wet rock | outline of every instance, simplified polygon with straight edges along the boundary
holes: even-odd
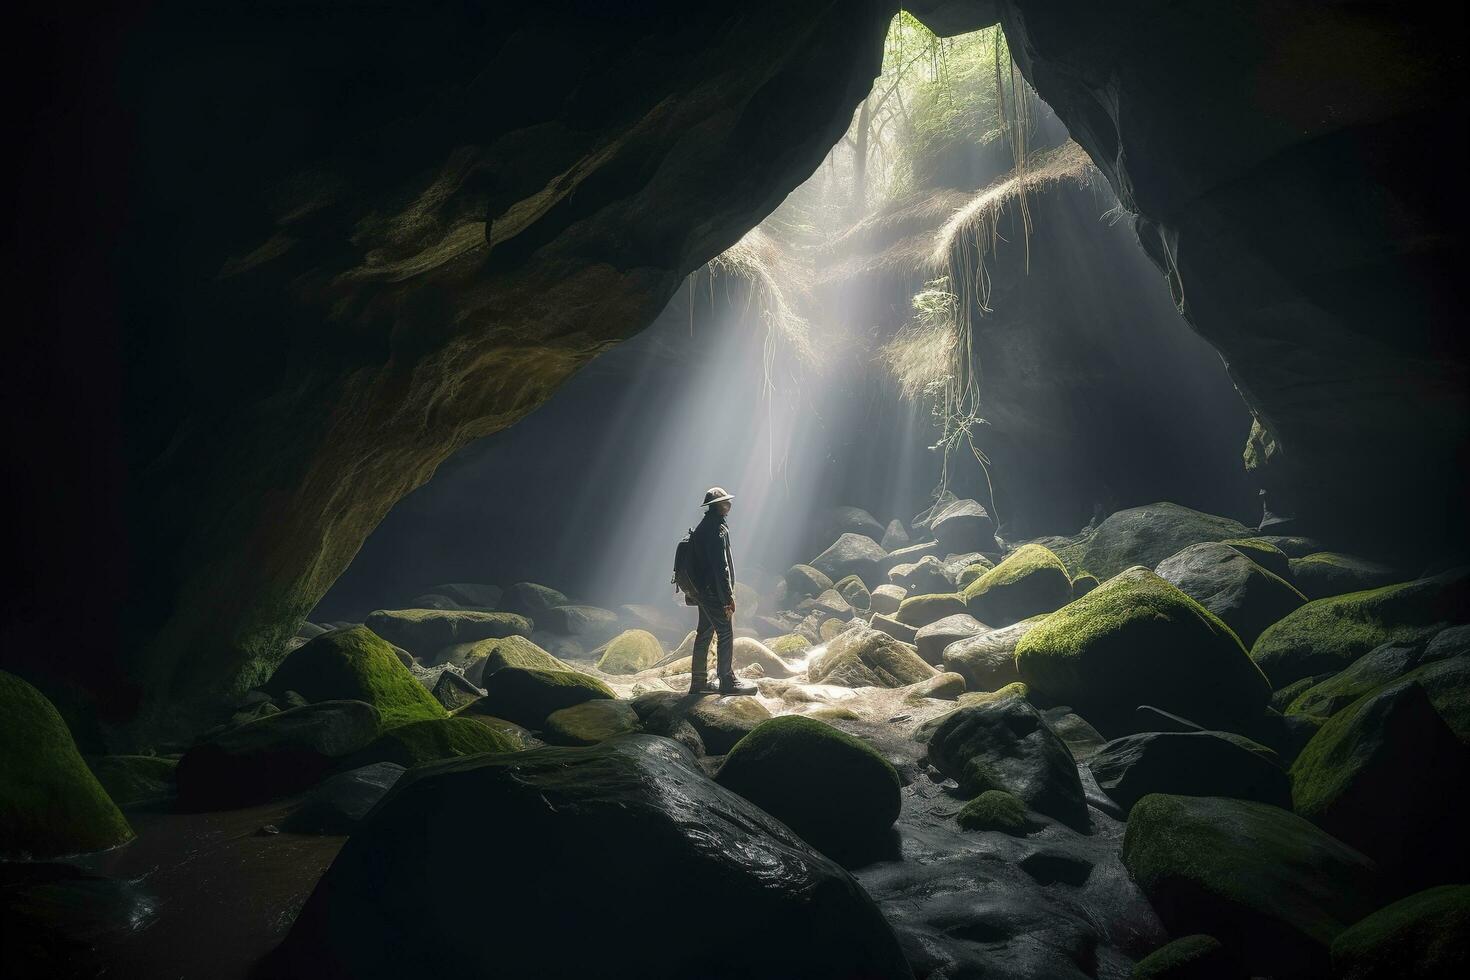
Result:
[[[657,692],[636,699],[631,703],[641,719],[646,732],[677,739],[681,726],[688,724],[699,737],[699,743],[709,755],[723,755],[759,724],[771,718],[769,710],[756,698],[739,696],[724,697],[683,695],[670,692]]]
[[[365,626],[322,634],[287,656],[263,688],[276,696],[288,690],[298,691],[309,702],[336,701],[363,701],[373,705],[386,728],[412,721],[445,717],[445,709],[396,657],[386,642]]]
[[[910,645],[914,644],[917,638],[917,628],[900,622],[893,616],[879,614],[874,616],[869,624],[871,628]]]
[[[834,581],[841,579],[854,574],[864,581],[879,581],[887,553],[870,537],[849,532],[841,534],[833,544],[812,561],[811,565]]]
[[[1021,697],[1009,697],[987,704],[976,704],[955,709],[938,724],[928,742],[928,758],[942,772],[958,780],[967,794],[977,795],[988,790],[1003,790],[1013,794],[1029,808],[1081,829],[1088,825],[1087,809],[1078,772],[1071,752],[1035,709]]]
[[[1092,533],[1073,545],[1063,547],[1057,554],[1073,573],[1089,572],[1104,581],[1135,564],[1153,568],[1167,558],[1192,545],[1204,542],[1249,537],[1250,531],[1238,522],[1167,502],[1162,502],[1119,511],[1106,518]]]
[[[834,588],[849,605],[853,610],[866,610],[870,607],[871,597],[869,590],[861,579],[856,576],[849,576],[835,584]]]
[[[1450,980],[1463,974],[1466,963],[1470,961],[1470,885],[1446,885],[1413,894],[1372,913],[1338,935],[1331,948],[1332,976],[1338,980],[1394,980],[1411,977],[1423,980]]]
[[[1114,740],[1101,747],[1088,762],[1101,790],[1120,805],[1125,814],[1142,797],[1154,792],[1186,796],[1213,796],[1252,800],[1284,807],[1291,807],[1291,783],[1275,752],[1244,737],[1228,732],[1205,731],[1186,733],[1142,733]]]
[[[870,595],[870,608],[874,613],[891,615],[897,612],[901,602],[907,596],[907,590],[903,587],[891,584],[882,584],[873,589]]]
[[[734,639],[732,650],[732,669],[739,671],[759,664],[763,676],[778,677],[788,677],[794,673],[792,667],[771,649],[755,638],[740,636]],[[661,671],[661,676],[669,676],[692,673],[692,656],[686,656],[668,663]],[[717,671],[717,641],[712,637],[706,656],[705,666],[707,676],[713,677]],[[804,642],[811,643],[804,637],[799,638]],[[691,638],[689,646],[693,646]]]
[[[41,858],[113,847],[134,837],[129,823],[83,759],[66,724],[51,702],[26,680],[0,670],[0,856]]]
[[[941,665],[944,650],[952,643],[990,630],[986,625],[967,613],[960,613],[941,619],[917,629],[915,643],[920,657],[932,665]]]
[[[899,621],[918,629],[947,617],[965,613],[966,609],[963,598],[957,594],[951,593],[935,594],[909,595],[901,603],[895,618]]]
[[[1247,649],[1266,628],[1302,606],[1308,600],[1291,584],[1263,568],[1234,547],[1220,543],[1205,543],[1189,547],[1160,563],[1155,572],[1218,617],[1234,631]]]
[[[799,715],[787,715],[760,723],[731,749],[717,775],[717,781],[772,814],[824,853],[839,855],[871,844],[889,830],[900,811],[900,779],[890,762],[863,741],[819,721]]]
[[[973,499],[961,499],[954,502],[936,513],[930,522],[930,530],[945,549],[953,553],[975,552],[979,551],[992,552],[998,550],[994,537],[995,527],[992,517],[984,507]]]
[[[378,762],[340,773],[327,779],[307,795],[300,806],[284,822],[281,829],[295,833],[334,834],[350,834],[406,770],[405,766],[391,762]]]
[[[825,683],[851,687],[874,687],[897,688],[928,679],[936,673],[933,667],[924,662],[911,647],[878,630],[861,626],[842,634],[828,644],[826,652],[809,665],[808,676],[811,683]]]
[[[1012,793],[1002,790],[986,790],[967,803],[955,817],[961,828],[973,831],[994,831],[1020,837],[1029,832],[1036,825],[1028,818],[1025,805]]]
[[[1196,934],[1176,939],[1150,954],[1136,964],[1130,980],[1239,980],[1243,975],[1238,965],[1218,940],[1208,935]]]
[[[117,973],[117,964],[109,953],[132,936],[154,926],[159,916],[159,902],[140,882],[104,877],[86,872],[69,863],[25,861],[0,863],[0,920],[4,925],[4,946],[0,961],[8,977],[23,978],[101,977]]]
[[[1137,704],[1151,704],[1207,724],[1259,714],[1272,692],[1234,635],[1220,621],[1179,590],[1141,566],[1115,576],[1088,595],[1055,612],[1022,637],[1016,649],[1017,670],[1032,689],[1057,702],[1068,704],[1106,732],[1109,726],[1127,722]]]
[[[443,759],[485,752],[500,752],[517,751],[522,747],[515,739],[467,717],[454,717],[402,725],[385,732],[363,749],[351,756],[344,764],[344,768],[357,768],[383,762],[389,762],[408,768]]]
[[[419,656],[427,656],[447,646],[479,640],[531,633],[532,623],[524,617],[509,612],[453,611],[425,609],[402,609],[398,610],[379,610],[370,614],[365,625],[373,632],[390,643],[398,645]]]
[[[530,582],[519,582],[506,587],[502,595],[499,605],[503,611],[518,614],[535,621],[539,614],[555,606],[568,605],[571,601],[566,595],[550,587]]]
[[[1037,615],[1052,612],[1072,599],[1072,584],[1065,567],[1055,554],[1040,545],[1028,544],[1015,551],[999,564],[965,587],[961,594],[969,613],[983,622],[995,627],[1008,626]]]
[[[894,518],[887,526],[879,542],[883,549],[890,552],[910,545],[910,538],[901,520]]]
[[[1470,570],[1460,568],[1422,579],[1363,592],[1313,600],[1264,631],[1251,648],[1251,657],[1266,673],[1274,686],[1280,687],[1305,676],[1344,669],[1357,658],[1386,643],[1409,644],[1424,641],[1447,626],[1461,624],[1470,613]]]
[[[526,728],[511,721],[471,710],[459,716],[486,727],[504,737],[517,751],[541,746],[545,743],[534,735]]]
[[[942,651],[941,658],[943,668],[961,674],[965,678],[968,689],[974,691],[993,691],[1020,679],[1015,662],[1015,648],[1028,632],[1046,618],[1038,616],[1003,628],[984,632],[953,642]]]
[[[641,731],[641,719],[628,701],[598,699],[555,711],[547,716],[544,726],[545,739],[549,744],[577,746],[593,745],[621,735]]]
[[[1019,863],[1022,870],[1040,884],[1047,885],[1059,882],[1074,886],[1082,885],[1090,875],[1094,866],[1092,860],[1063,848],[1043,847],[1025,856]]]
[[[785,574],[784,580],[786,584],[787,595],[790,600],[819,595],[833,587],[834,583],[827,574],[809,565],[798,564],[792,566]]]
[[[485,610],[495,609],[501,602],[503,591],[499,586],[493,584],[473,583],[447,583],[431,587],[430,592],[447,597],[463,606]]]
[[[192,747],[182,756],[176,772],[180,805],[192,809],[223,809],[249,805],[293,793],[314,785],[343,758],[367,746],[379,733],[382,718],[375,707],[359,700],[326,701],[284,711],[225,731]]]
[[[955,586],[954,581],[944,563],[933,555],[920,558],[917,562],[896,565],[888,571],[889,583],[904,589],[906,593],[916,595],[953,592]]]
[[[1470,877],[1470,842],[1464,834],[1464,813],[1470,801],[1470,751],[1437,713],[1421,685],[1408,680],[1361,699],[1328,720],[1307,745],[1291,767],[1292,799],[1295,810],[1330,834],[1378,861],[1383,874],[1406,891]]]
[[[107,794],[117,806],[124,808],[163,801],[173,796],[175,791],[175,776],[178,760],[166,757],[143,755],[114,755],[90,759],[88,764]]]
[[[1405,581],[1408,577],[1396,568],[1361,557],[1333,552],[1318,552],[1289,560],[1292,576],[1297,586],[1308,599],[1317,599],[1377,588]]]
[[[614,693],[601,680],[576,671],[557,671],[532,668],[506,667],[485,678],[486,695],[472,705],[470,710],[503,718],[532,729],[539,729],[550,712],[599,698],[615,698]]]
[[[626,630],[611,641],[597,663],[598,669],[610,674],[633,674],[652,667],[663,659],[664,651],[657,637],[645,630]]]
[[[1341,931],[1375,907],[1380,884],[1373,861],[1294,814],[1268,804],[1214,797],[1192,797],[1155,794],[1142,798],[1130,812],[1123,847],[1123,861],[1172,934],[1183,935],[1207,931],[1240,956],[1251,975],[1302,978],[1325,975],[1330,944]]]
[[[434,698],[448,711],[455,712],[483,696],[485,692],[462,675],[452,670],[444,670],[439,676],[431,692]]]
[[[588,748],[550,748],[508,756],[457,760],[408,774],[347,843],[300,914],[270,968],[278,973],[375,977],[477,973],[513,976],[543,975],[552,949],[557,973],[615,978],[770,976],[773,950],[769,942],[726,943],[714,954],[704,929],[662,928],[656,950],[627,940],[656,923],[681,923],[695,908],[706,921],[740,925],[754,936],[793,930],[801,941],[780,944],[779,972],[815,979],[861,976],[897,980],[911,975],[890,929],[864,892],[844,871],[754,805],[707,778],[687,751],[664,739],[635,734]],[[488,880],[515,897],[469,929],[455,917],[426,913],[450,905],[474,905]],[[484,844],[442,861],[442,839],[430,830],[473,813]],[[567,922],[577,923],[575,942],[566,942]]]

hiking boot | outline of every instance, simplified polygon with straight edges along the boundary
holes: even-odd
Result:
[[[719,694],[726,696],[746,696],[755,695],[759,692],[757,686],[753,683],[733,677],[721,679],[719,685]]]
[[[705,677],[691,677],[690,687],[688,692],[690,695],[713,694],[719,693],[719,688],[713,684]]]

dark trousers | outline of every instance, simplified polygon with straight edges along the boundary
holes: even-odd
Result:
[[[733,679],[733,630],[730,618],[726,614],[722,602],[717,599],[700,599],[698,623],[693,644],[691,676],[695,678],[706,678],[709,645],[713,634],[717,637],[717,675],[720,680]]]

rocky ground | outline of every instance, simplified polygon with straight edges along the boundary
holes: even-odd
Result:
[[[446,584],[358,623],[306,624],[276,669],[196,741],[136,756],[82,757],[57,711],[24,680],[0,674],[3,822],[5,918],[24,924],[25,941],[5,944],[8,975],[361,976],[415,975],[753,977],[1371,977],[1448,975],[1470,953],[1470,848],[1461,817],[1470,791],[1470,570],[1389,567],[1303,538],[1259,534],[1232,521],[1165,503],[1121,511],[1074,537],[1002,542],[981,504],[947,498],[914,519],[883,524],[855,507],[833,510],[830,546],[806,563],[738,587],[736,667],[760,692],[744,698],[687,695],[693,637],[678,606],[595,608],[541,584]]]

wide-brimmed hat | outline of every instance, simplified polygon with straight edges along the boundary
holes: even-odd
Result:
[[[703,506],[708,506],[715,503],[733,499],[733,494],[729,493],[721,487],[716,486],[709,489],[704,496]]]

